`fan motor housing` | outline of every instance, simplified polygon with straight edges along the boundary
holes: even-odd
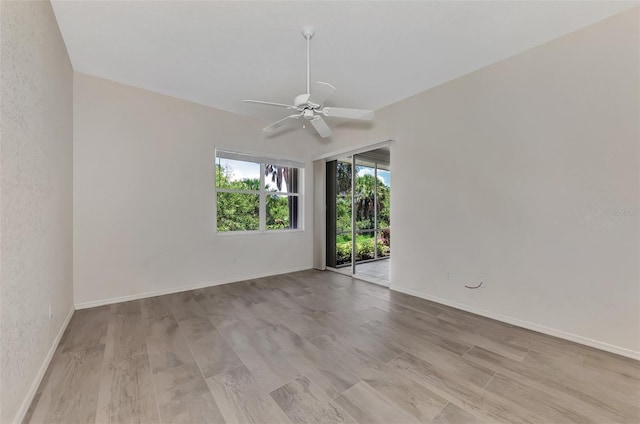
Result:
[[[305,109],[304,112],[303,117],[308,120],[312,120],[314,117],[314,111],[311,109]]]

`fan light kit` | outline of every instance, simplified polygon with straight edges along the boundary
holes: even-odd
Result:
[[[311,124],[322,138],[331,136],[332,131],[323,118],[343,118],[353,120],[371,121],[375,115],[373,111],[367,110],[332,107],[325,107],[324,103],[336,89],[331,84],[319,81],[314,84],[312,92],[310,85],[310,40],[314,37],[315,31],[313,27],[303,27],[302,32],[307,44],[307,89],[305,94],[301,94],[295,97],[292,105],[256,100],[243,100],[243,102],[279,107],[291,110],[296,110],[297,113],[288,116],[264,128],[263,131],[269,133],[273,132],[281,128],[298,125],[300,117]]]

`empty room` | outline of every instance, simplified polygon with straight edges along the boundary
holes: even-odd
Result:
[[[0,0],[0,424],[160,423],[565,424],[640,423],[640,1],[378,1]]]

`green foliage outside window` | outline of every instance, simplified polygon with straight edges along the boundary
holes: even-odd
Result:
[[[377,205],[375,196],[376,186],[375,176],[368,174],[355,176],[355,202],[356,230],[373,230],[369,233],[361,233],[356,236],[356,261],[374,259],[374,243],[377,243],[378,257],[388,256],[390,252],[390,187],[381,180],[377,180]],[[336,229],[338,233],[336,241],[337,264],[351,263],[351,251],[352,247],[351,236],[351,165],[344,162],[338,162],[337,169]],[[376,239],[373,231],[375,227],[375,211],[376,205],[379,232]]]
[[[285,229],[289,228],[290,215],[289,208],[289,196],[268,195],[266,199],[266,229]],[[292,197],[292,199],[297,200],[297,198]]]
[[[218,231],[224,232],[229,231],[247,231],[259,229],[259,196],[255,194],[217,192],[217,225]],[[230,181],[227,173],[222,166],[216,164],[216,183],[218,188],[240,190],[259,190],[260,183],[260,179],[246,179],[239,181]]]
[[[373,235],[361,234],[356,235],[356,261],[366,260],[374,258],[374,239]],[[340,235],[337,239],[336,247],[337,255],[337,264],[351,263],[351,254],[352,244],[350,235]],[[389,255],[390,249],[382,237],[378,237],[377,241],[378,253],[378,257],[384,257]]]
[[[219,232],[240,231],[250,231],[259,230],[259,220],[260,198],[258,193],[217,192],[217,228]],[[266,199],[266,230],[290,229],[290,202],[298,202],[298,196],[275,195],[267,194]],[[230,179],[231,172],[220,165],[216,165],[216,187],[220,189],[253,191],[258,192],[260,188],[260,179],[250,178],[235,181]],[[265,190],[272,191],[268,183]]]

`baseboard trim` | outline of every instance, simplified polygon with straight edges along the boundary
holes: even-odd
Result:
[[[249,280],[253,279],[269,277],[293,272],[297,272],[312,269],[312,266],[306,267],[299,267],[252,275],[231,279],[220,280],[213,282],[200,283],[188,286],[175,287],[156,291],[140,293],[101,300],[76,303],[74,308],[78,310],[107,305],[128,301],[143,299],[163,295],[171,294],[198,289],[203,288]]]
[[[417,297],[478,315],[493,319],[523,328],[570,341],[612,353],[640,361],[640,352],[592,339],[575,334],[552,328],[504,315],[495,313],[475,307],[441,298],[410,289],[392,285],[391,290]]]
[[[22,403],[12,422],[15,424],[19,424],[23,421],[28,410],[35,396],[37,390],[44,376],[63,335],[75,310],[72,306],[65,319],[46,357]]]

